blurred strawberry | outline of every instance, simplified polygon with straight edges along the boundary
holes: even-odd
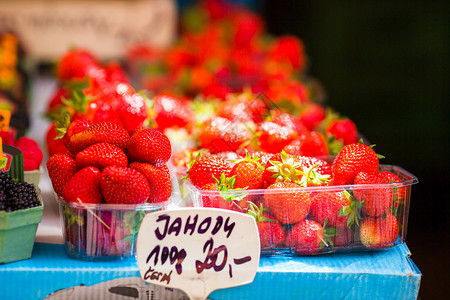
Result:
[[[299,117],[303,124],[310,130],[316,130],[322,121],[325,119],[326,115],[325,109],[320,105],[312,102],[308,102],[304,104],[303,104],[300,110],[300,114]]]
[[[195,123],[195,116],[193,112],[188,105],[184,102],[174,97],[162,95],[159,95],[153,98],[154,104],[153,109],[156,115],[155,120],[159,130],[163,131],[167,128],[173,127],[180,128],[185,128],[189,131]]]
[[[45,139],[45,144],[48,156],[50,157],[54,155],[59,153],[64,154],[70,154],[70,152],[67,148],[65,144],[63,139],[60,138],[56,139],[56,138],[59,134],[56,130],[56,126],[52,123],[50,123],[49,127],[48,127]]]
[[[40,166],[43,160],[43,154],[38,143],[34,139],[25,136],[20,138],[16,141],[15,146],[22,151],[23,155],[24,167],[24,171],[30,171],[39,169]]]
[[[121,94],[122,98],[118,106],[118,110],[120,117],[120,119],[125,129],[129,131],[139,126],[142,126],[148,116],[148,111],[145,97],[136,92],[130,94],[126,93]]]
[[[300,71],[300,72],[305,70],[307,60],[305,52],[303,43],[298,37],[290,35],[280,36],[281,37],[276,38],[269,52],[270,57],[279,61],[288,63],[296,70]]]
[[[355,143],[358,141],[358,134],[356,125],[349,119],[342,119],[340,120],[335,120],[330,123],[325,129],[325,133],[329,136],[334,136],[337,141],[342,141],[344,145]]]
[[[232,32],[232,44],[241,47],[247,47],[258,37],[263,33],[265,25],[262,17],[257,14],[250,11],[240,10],[231,16]]]
[[[265,121],[260,124],[258,131],[259,133],[258,141],[261,150],[266,152],[275,153],[280,152],[283,148],[294,140],[298,135],[296,131],[290,127],[280,125],[276,123],[272,122]]]
[[[290,144],[286,145],[283,149],[286,153],[293,155],[300,156],[325,156],[329,154],[326,141],[322,134],[316,131],[312,131],[300,135],[297,139],[293,140]]]
[[[64,106],[62,99],[69,99],[70,97],[70,90],[67,88],[63,86],[59,86],[54,92],[50,99],[49,99],[47,104],[46,113],[50,113],[55,112],[58,110],[58,106]]]
[[[15,142],[15,132],[14,132],[10,129],[7,131],[0,131],[0,138],[2,139],[2,143],[14,146]]]
[[[97,65],[97,61],[95,57],[88,50],[82,49],[74,49],[66,52],[58,61],[56,71],[56,75],[57,79],[63,82],[73,80],[79,81],[84,79],[88,74],[90,67]]]
[[[226,99],[228,95],[232,93],[232,89],[227,85],[222,83],[212,82],[212,83],[208,85],[201,91],[201,95],[202,95],[206,98],[217,98],[222,100]]]
[[[113,204],[140,204],[145,202],[149,199],[150,193],[150,187],[148,182],[144,175],[138,171],[134,169],[112,165],[105,168],[101,174],[100,181],[101,191],[104,197],[106,203]]]

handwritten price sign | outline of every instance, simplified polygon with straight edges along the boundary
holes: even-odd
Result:
[[[247,284],[253,282],[259,262],[260,248],[258,232],[254,218],[248,215],[231,211],[206,208],[186,208],[172,211],[162,211],[146,215],[142,222],[138,235],[137,246],[137,260],[141,277],[147,282],[183,290],[192,299],[205,299],[213,290]]]

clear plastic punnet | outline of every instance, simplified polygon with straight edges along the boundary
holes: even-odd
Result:
[[[83,260],[92,261],[112,260],[117,259],[121,260],[135,257],[136,241],[141,222],[144,216],[148,213],[166,209],[170,205],[170,200],[163,203],[146,203],[137,205],[123,204],[88,204],[72,202],[68,202],[56,195],[56,197],[59,207],[63,233],[65,251],[70,257]]]
[[[187,183],[194,205],[200,207],[215,207],[221,209],[229,209],[251,214],[255,216],[260,236],[261,254],[265,255],[278,254],[311,255],[340,252],[380,250],[389,248],[405,242],[407,232],[408,217],[411,195],[411,186],[419,182],[416,177],[400,167],[392,165],[380,165],[380,171],[390,171],[400,178],[401,182],[376,184],[362,184],[306,187],[300,187],[289,189],[268,189],[229,191],[217,191],[201,190],[191,184]]]

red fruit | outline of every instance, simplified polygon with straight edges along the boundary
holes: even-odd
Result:
[[[24,168],[25,171],[38,170],[43,160],[43,154],[38,144],[35,140],[28,137],[20,137],[16,142],[15,147],[19,148],[23,152]]]
[[[254,189],[259,189],[263,187],[264,183],[264,176],[263,178],[264,171],[263,167],[259,164],[258,160],[252,160],[247,152],[246,158],[236,163],[230,172],[230,176],[235,176],[236,180],[233,188],[245,188],[249,190]]]
[[[265,166],[267,163],[274,155],[273,153],[270,153],[262,151],[256,151],[250,153],[250,157],[253,159],[255,158],[259,158],[258,162],[262,165]]]
[[[65,201],[78,203],[80,201],[83,203],[102,203],[102,195],[100,189],[100,178],[101,172],[97,168],[93,167],[87,167],[80,170],[68,180],[66,184],[62,195]]]
[[[113,204],[141,204],[147,201],[150,195],[150,187],[148,182],[144,175],[137,170],[125,167],[113,166],[108,166],[102,171],[100,181],[101,190],[106,203]]]
[[[299,117],[303,124],[310,130],[316,130],[320,123],[325,119],[326,115],[325,109],[321,105],[311,102],[309,102],[303,106],[300,112],[300,117]]]
[[[68,154],[72,155],[70,151],[67,148],[65,144],[63,139],[59,138],[60,139],[55,139],[59,134],[56,130],[55,124],[51,123],[47,130],[46,137],[46,147],[48,156],[50,157],[56,154]]]
[[[185,128],[189,130],[194,125],[195,121],[195,116],[193,112],[186,103],[175,98],[170,96],[161,95],[154,97],[154,105],[153,109],[156,114],[155,119],[159,130],[164,131],[164,129],[173,127],[180,128]]]
[[[221,84],[216,82],[212,82],[212,83],[204,88],[201,92],[202,95],[206,98],[219,98],[217,99],[225,100],[229,94],[233,93],[232,92],[231,88],[224,84]]]
[[[89,51],[81,49],[75,49],[69,51],[62,56],[57,65],[56,71],[56,75],[57,79],[61,81],[76,80],[82,80],[88,75],[90,67],[97,65],[97,61],[94,57]]]
[[[223,117],[235,122],[250,122],[259,123],[263,121],[269,114],[269,108],[267,104],[261,99],[251,93],[242,93],[227,99],[225,102],[220,103],[217,109],[217,116]]]
[[[163,165],[167,163],[171,156],[171,144],[168,138],[162,133],[158,130],[149,128],[147,129],[140,130],[133,135],[129,140],[127,146],[127,151],[128,157],[130,161],[135,161],[145,163],[149,163],[154,165],[158,167]]]
[[[396,207],[403,203],[406,197],[406,191],[405,187],[394,187],[393,190],[393,206]],[[387,171],[382,171],[378,173],[378,177],[382,178],[381,179],[382,183],[399,183],[403,181],[398,177],[398,176],[391,172]]]
[[[232,19],[234,27],[233,34],[233,44],[237,46],[242,47],[249,46],[253,40],[259,36],[263,32],[264,28],[264,22],[258,14],[248,11],[241,10],[240,12],[233,15]]]
[[[282,112],[280,110],[276,110],[272,113],[272,117],[271,121],[279,125],[289,127],[295,130],[299,136],[300,135],[305,134],[309,132],[309,129],[304,125],[300,119],[290,114]]]
[[[10,130],[8,131],[0,131],[0,138],[2,139],[2,143],[14,146],[15,142],[15,133]]]
[[[221,117],[213,117],[200,125],[198,138],[200,143],[200,147],[208,149],[212,153],[224,152],[237,150],[242,144],[251,139],[251,132],[247,126],[240,122],[234,122]]]
[[[144,175],[149,183],[150,191],[150,196],[148,200],[149,203],[159,203],[167,201],[170,197],[172,193],[172,184],[170,176],[169,168],[165,165],[160,167],[156,167],[150,164],[146,163],[132,162],[129,167],[138,171]]]
[[[52,96],[49,100],[48,102],[46,111],[49,113],[57,111],[58,107],[58,106],[63,105],[62,99],[69,99],[70,97],[70,90],[66,88],[61,86],[54,92]]]
[[[90,126],[94,124],[94,122],[90,120],[82,118],[83,119],[77,119],[72,121],[68,126],[65,134],[63,139],[65,143],[66,147],[69,147],[70,142],[70,138],[75,134],[80,132],[84,130]]]
[[[387,187],[376,187],[384,183],[382,179],[377,175],[373,175],[365,172],[361,172],[356,175],[354,182],[355,185],[372,185],[369,187],[355,187],[353,191],[354,195],[357,200],[363,204],[362,210],[367,216],[377,217],[382,215],[388,210],[392,203],[393,197],[392,190],[389,186]]]
[[[294,140],[298,135],[296,131],[290,127],[280,125],[273,122],[268,122],[266,121],[261,123],[260,128],[259,126],[260,135],[258,139],[261,150],[266,152],[275,153],[280,152],[283,148]]]
[[[270,248],[276,248],[282,245],[285,239],[285,233],[280,223],[273,219],[267,219],[267,221],[258,221],[257,223],[258,233],[259,231],[260,243],[261,249]]]
[[[127,167],[128,161],[126,154],[119,148],[113,145],[106,143],[99,143],[92,145],[81,151],[76,155],[76,160],[78,167],[83,168],[89,166],[95,167],[101,171],[106,167],[112,165]]]
[[[353,144],[347,145],[340,150],[332,165],[332,175],[333,185],[344,185],[353,183],[356,175],[360,172],[365,172],[374,175],[378,173],[379,165],[379,160],[377,155],[373,149],[363,144],[357,143]]]
[[[191,168],[187,171],[188,175],[188,178],[193,185],[200,188],[206,184],[214,184],[215,182],[214,178],[220,178],[223,172],[227,178],[230,173],[231,169],[230,164],[227,160],[222,157],[218,155],[210,154],[201,154],[192,164]]]
[[[56,154],[51,156],[48,160],[46,164],[50,180],[51,180],[54,191],[59,195],[63,194],[64,187],[67,182],[78,170],[75,160],[65,154]]]
[[[397,219],[390,213],[386,211],[386,216],[374,218],[373,217],[369,217],[363,220],[360,227],[360,238],[363,245],[368,248],[375,249],[380,249],[387,248],[393,246],[397,237],[399,233],[399,229]]]
[[[120,126],[114,123],[108,122],[102,122],[91,125],[82,131],[72,135],[69,142],[69,149],[75,154],[84,149],[94,144],[103,142],[111,144],[116,146],[125,151],[128,141],[130,138],[127,130]]]
[[[295,253],[309,255],[319,253],[321,244],[324,242],[324,231],[322,225],[312,220],[305,219],[296,224],[292,228],[287,234],[286,238],[285,243],[288,247],[292,248]]]
[[[329,154],[327,144],[322,134],[316,131],[310,131],[312,132],[305,133],[301,135],[283,148],[284,151],[289,154],[299,156],[325,156]]]
[[[330,125],[325,128],[325,133],[329,136],[334,136],[337,141],[342,141],[344,145],[355,143],[358,141],[358,134],[356,125],[349,119],[344,119],[340,120],[336,120],[332,121]]]
[[[269,206],[270,212],[281,224],[292,224],[298,222],[306,217],[309,211],[311,203],[311,200],[308,193],[303,191],[298,184],[291,182],[277,182],[267,187],[264,194],[264,199]]]
[[[277,38],[274,42],[269,54],[272,58],[284,62],[288,62],[296,70],[301,71],[305,69],[306,65],[306,57],[303,43],[299,38],[294,36],[286,35]]]
[[[341,216],[340,213],[343,208],[350,205],[350,202],[347,196],[342,192],[321,192],[312,197],[312,201],[309,214],[309,218],[314,220],[321,224],[325,224],[325,219],[327,219],[327,225],[335,227],[343,227],[347,225],[348,216]]]
[[[144,97],[138,93],[134,92],[135,93],[125,93],[121,95],[122,99],[118,107],[121,122],[126,130],[129,131],[135,128],[135,127],[142,126],[144,122],[148,116],[148,111],[146,102]]]
[[[219,194],[219,186],[215,181],[214,183],[210,183],[203,185],[201,189],[202,190],[201,199],[203,208],[204,207],[211,207],[230,210],[231,209],[233,204],[231,201],[229,202]]]

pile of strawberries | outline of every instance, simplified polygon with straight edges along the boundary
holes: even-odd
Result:
[[[168,200],[171,194],[172,188],[169,170],[166,164],[171,155],[171,144],[167,137],[158,130],[141,127],[137,127],[129,133],[123,126],[110,122],[103,122],[95,123],[86,119],[78,119],[70,123],[62,140],[70,153],[60,153],[52,155],[47,162],[48,173],[55,192],[67,202],[122,204],[160,203]]]
[[[232,161],[220,154],[201,153],[192,161],[187,173],[187,178],[204,206],[236,210],[253,215],[256,219],[260,235],[261,248],[268,250],[287,247],[297,254],[315,254],[321,252],[338,251],[344,249],[367,248],[376,249],[387,248],[395,245],[400,230],[398,218],[402,216],[400,207],[406,196],[406,188],[401,186],[402,180],[391,171],[382,169],[379,164],[379,158],[372,148],[362,143],[353,143],[343,147],[335,158],[329,157],[329,161],[315,157],[291,155],[283,151],[273,154],[261,151],[248,153],[244,156]]]

